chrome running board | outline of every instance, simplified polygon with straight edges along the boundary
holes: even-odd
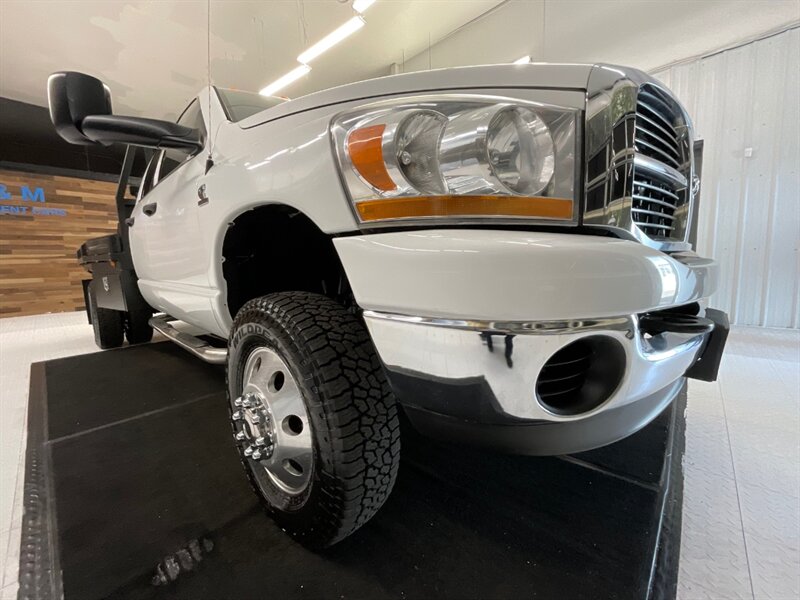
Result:
[[[227,360],[227,349],[215,347],[203,340],[187,333],[178,330],[169,323],[176,320],[169,316],[161,314],[153,317],[149,319],[149,324],[152,328],[160,333],[183,348],[206,362],[214,364],[225,364]]]

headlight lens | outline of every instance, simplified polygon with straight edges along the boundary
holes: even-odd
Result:
[[[536,219],[575,222],[577,212],[574,207],[576,138],[575,133],[577,111],[505,98],[466,95],[428,96],[376,103],[339,116],[333,123],[332,131],[345,185],[361,222],[447,218],[461,222],[487,218]]]
[[[489,161],[496,175],[503,185],[514,193],[535,195],[544,191],[553,177],[555,152],[549,129],[533,111],[523,108],[508,108],[498,113],[493,120],[487,136]]]

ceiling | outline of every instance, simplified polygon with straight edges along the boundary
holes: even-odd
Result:
[[[298,54],[355,15],[349,0],[279,0],[261,1],[213,0],[209,5],[207,0],[112,1],[108,0],[0,0],[0,96],[40,105],[46,105],[45,83],[49,74],[58,70],[76,70],[93,74],[107,83],[113,92],[115,112],[173,119],[207,81],[210,55],[211,80],[218,86],[256,91],[296,67]],[[391,63],[402,63],[502,2],[498,0],[378,0],[365,13],[366,26],[314,61],[311,73],[280,92],[293,97],[345,83],[388,74]]]

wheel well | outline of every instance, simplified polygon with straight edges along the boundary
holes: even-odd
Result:
[[[348,307],[355,306],[349,284],[330,236],[324,233],[305,215],[285,205],[268,205],[248,211],[237,217],[229,227],[223,243],[223,275],[227,283],[227,303],[232,318],[248,300],[274,292],[289,291],[303,291],[323,294]]]

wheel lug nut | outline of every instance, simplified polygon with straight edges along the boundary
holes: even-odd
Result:
[[[234,401],[234,406],[239,407],[241,407],[243,403],[242,397],[237,397]]]
[[[232,416],[232,419],[235,421],[241,420],[243,417],[243,413],[240,411],[235,411]]]
[[[256,414],[251,417],[252,424],[258,424],[261,422],[261,418],[260,415]]]
[[[264,437],[257,437],[255,440],[255,444],[258,446],[264,446],[266,441]]]
[[[248,457],[250,457],[253,453],[254,452],[252,446],[248,446],[248,447],[244,449],[244,455]]]
[[[262,454],[260,450],[256,450],[252,452],[252,458],[255,460],[259,460],[262,458]]]
[[[245,441],[247,437],[244,431],[239,431],[234,436],[237,441]]]

